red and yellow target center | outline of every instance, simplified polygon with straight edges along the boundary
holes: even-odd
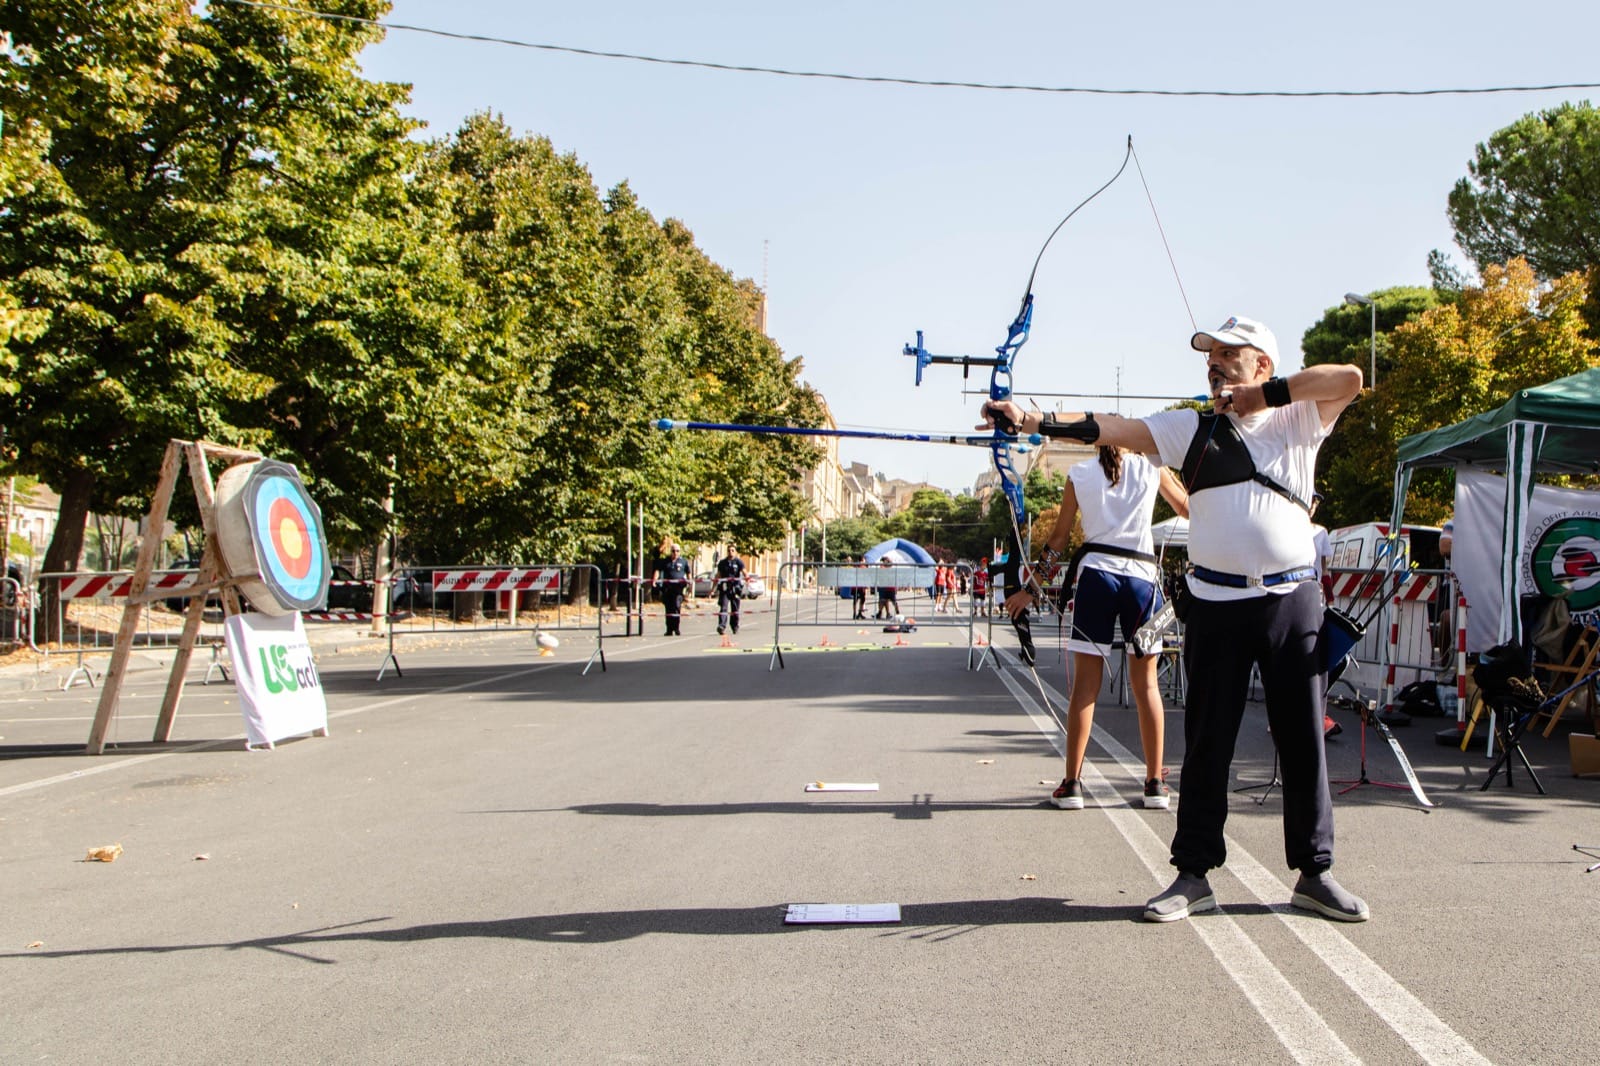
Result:
[[[269,527],[272,544],[277,558],[292,579],[301,579],[309,574],[313,559],[310,537],[304,517],[291,500],[280,497],[272,502],[269,512]]]

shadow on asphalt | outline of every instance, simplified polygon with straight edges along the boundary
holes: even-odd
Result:
[[[901,905],[902,921],[879,925],[784,924],[788,903],[739,908],[693,908],[569,913],[490,920],[423,924],[391,929],[357,929],[389,920],[381,918],[285,935],[230,942],[168,945],[141,945],[68,950],[0,953],[0,959],[51,959],[249,949],[270,951],[321,964],[337,964],[337,960],[312,954],[316,949],[347,943],[396,943],[482,938],[572,944],[614,943],[652,934],[675,934],[699,936],[744,936],[770,934],[813,935],[842,934],[849,929],[861,934],[938,942],[987,927],[1011,925],[1093,923],[1143,923],[1143,902],[1114,907],[1078,905],[1065,898],[1024,897],[1013,899],[970,900]],[[1227,905],[1223,913],[1232,917],[1273,914],[1276,909],[1262,904]]]
[[[843,801],[810,803],[781,801],[740,803],[672,804],[635,803],[596,803],[554,808],[504,809],[469,812],[480,814],[528,814],[561,813],[623,817],[679,817],[762,814],[887,814],[901,820],[927,820],[939,813],[975,812],[1049,807],[1047,803],[1032,795],[1012,799],[981,802],[935,802],[931,794],[917,795],[905,802],[855,802]]]

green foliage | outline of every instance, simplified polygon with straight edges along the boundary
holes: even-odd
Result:
[[[815,426],[822,421],[821,401],[798,380],[802,368],[756,328],[761,292],[707,260],[681,222],[656,223],[623,184],[602,198],[584,166],[540,137],[518,137],[490,115],[474,116],[453,136],[422,145],[398,111],[407,89],[363,80],[356,57],[379,30],[279,11],[213,4],[200,16],[186,0],[39,0],[0,7],[0,28],[16,45],[0,51],[0,105],[8,121],[0,161],[0,417],[15,448],[0,463],[47,479],[64,497],[52,566],[71,567],[81,553],[83,512],[142,513],[167,439],[202,439],[259,450],[302,467],[338,550],[367,546],[389,520],[378,503],[393,490],[408,557],[421,562],[598,558],[621,553],[623,500],[642,502],[653,526],[689,541],[732,538],[748,551],[774,546],[806,513],[793,485],[818,456],[804,439],[658,434],[648,416]],[[388,11],[382,0],[334,0],[329,10],[370,19]]]
[[[1458,243],[1480,270],[1518,258],[1526,259],[1540,277],[1551,278],[1600,265],[1600,202],[1594,183],[1600,172],[1600,111],[1586,103],[1564,103],[1553,109],[1527,116],[1493,134],[1486,144],[1478,144],[1468,177],[1458,180],[1448,199],[1448,212]]]
[[[1403,437],[1454,423],[1502,405],[1518,389],[1537,385],[1595,366],[1598,357],[1585,336],[1582,310],[1588,291],[1584,273],[1578,271],[1541,286],[1526,261],[1516,260],[1506,266],[1486,268],[1481,285],[1465,288],[1456,302],[1439,305],[1396,327],[1390,337],[1393,369],[1376,392],[1349,408],[1323,452],[1327,466],[1318,481],[1327,498],[1318,518],[1331,527],[1382,518],[1389,515],[1398,442]],[[1407,511],[1418,522],[1437,523],[1450,514],[1453,498],[1450,478],[1424,472],[1413,481]]]
[[[1357,366],[1369,378],[1373,354],[1373,311],[1368,307],[1342,303],[1326,310],[1322,318],[1305,331],[1301,343],[1305,366],[1344,364]],[[1440,294],[1432,288],[1403,286],[1381,290],[1370,295],[1376,306],[1376,353],[1377,381],[1381,383],[1392,368],[1389,333],[1396,327],[1439,304]],[[1366,386],[1371,387],[1374,383],[1367,379]]]
[[[1546,280],[1580,271],[1590,272],[1591,291],[1600,270],[1600,196],[1595,185],[1600,172],[1600,111],[1586,102],[1564,103],[1552,109],[1525,116],[1478,145],[1467,177],[1458,181],[1448,197],[1448,213],[1457,242],[1481,272],[1490,266],[1525,258],[1539,277]],[[1587,311],[1591,335],[1600,336],[1600,291],[1592,291]]]
[[[1348,409],[1318,453],[1318,489],[1326,495],[1317,519],[1331,528],[1375,519],[1389,514],[1394,469],[1369,466],[1381,449],[1377,445],[1380,438],[1397,439],[1373,421],[1371,392]],[[1367,307],[1342,303],[1327,309],[1322,318],[1305,332],[1301,342],[1305,365],[1346,364],[1358,366],[1367,376],[1372,355],[1372,311]],[[1442,299],[1436,290],[1422,287],[1393,287],[1370,294],[1376,305],[1377,336],[1376,340],[1378,388],[1383,391],[1395,369],[1394,330],[1439,305]]]

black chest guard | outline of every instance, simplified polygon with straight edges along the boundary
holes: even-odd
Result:
[[[1191,493],[1206,489],[1253,481],[1277,493],[1309,512],[1310,504],[1285,487],[1257,470],[1243,439],[1233,421],[1220,414],[1201,412],[1196,433],[1185,456],[1181,471],[1186,490]]]

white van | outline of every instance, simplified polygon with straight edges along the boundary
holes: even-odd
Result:
[[[1370,522],[1331,530],[1329,535],[1333,553],[1331,567],[1336,570],[1366,570],[1374,566],[1377,545],[1389,538],[1390,523]],[[1402,526],[1400,541],[1407,569],[1414,563],[1421,570],[1440,570],[1446,568],[1439,550],[1440,528],[1409,524]]]

